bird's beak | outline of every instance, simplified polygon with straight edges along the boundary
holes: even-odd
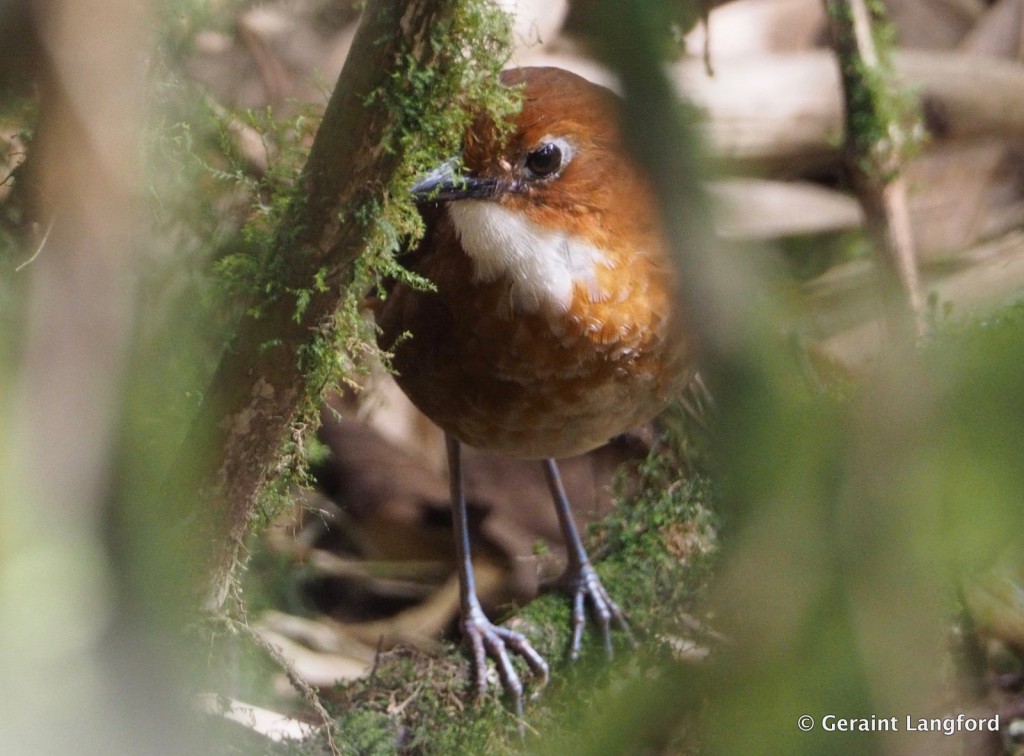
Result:
[[[410,190],[413,198],[417,203],[431,203],[467,199],[492,199],[499,193],[499,181],[494,178],[483,178],[463,175],[459,171],[459,160],[453,157],[428,173],[415,182]]]

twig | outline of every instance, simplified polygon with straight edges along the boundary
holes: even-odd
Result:
[[[279,648],[268,641],[246,623],[224,616],[223,620],[244,634],[258,647],[268,654],[281,669],[284,673],[293,687],[315,713],[320,721],[328,742],[328,746],[333,756],[340,756],[341,752],[335,743],[333,737],[334,720],[323,705],[317,692],[294,667],[284,655]]]
[[[2,155],[9,165],[17,161],[17,162],[5,176],[0,181],[0,187],[6,186],[14,180],[15,174],[27,155],[27,151],[10,151]]]
[[[708,77],[714,77],[714,70],[711,55],[710,7],[705,2],[700,9],[700,16],[699,20],[704,32],[702,58],[702,60],[705,72]]]
[[[15,268],[16,273],[21,271],[36,260],[45,246],[53,228],[56,219],[55,215],[51,220],[43,237],[35,251],[30,257]]]
[[[379,668],[383,652],[384,640],[384,634],[379,634],[378,640],[371,668],[367,676],[367,680],[372,680],[374,679]]]
[[[893,339],[912,341],[925,333],[925,308],[919,282],[905,186],[900,173],[907,146],[910,142],[906,125],[909,108],[893,85],[894,77],[885,46],[879,44],[875,13],[880,21],[881,10],[877,0],[824,0],[843,87],[845,114],[844,162],[851,182],[864,211],[867,231],[872,239],[889,336]]]

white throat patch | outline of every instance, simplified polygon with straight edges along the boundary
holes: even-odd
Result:
[[[473,262],[475,282],[491,282],[505,275],[511,283],[510,297],[513,310],[532,313],[545,304],[566,312],[572,304],[574,284],[580,283],[586,286],[591,301],[604,301],[608,296],[598,288],[595,270],[596,266],[609,264],[602,250],[567,233],[550,230],[534,224],[524,214],[506,209],[494,202],[481,200],[461,200],[449,203],[448,210],[464,249]]]

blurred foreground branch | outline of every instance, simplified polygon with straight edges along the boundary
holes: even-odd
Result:
[[[0,719],[0,743],[8,754],[180,753],[193,751],[192,733],[187,730],[172,641],[150,632],[163,617],[148,611],[153,605],[128,600],[139,595],[148,576],[124,567],[111,534],[127,473],[119,458],[120,426],[127,410],[124,398],[137,319],[134,262],[142,234],[138,210],[143,195],[140,136],[145,99],[143,58],[148,54],[147,22],[141,4],[126,0],[58,0],[45,3],[3,3],[0,18],[0,46],[5,67],[0,85],[33,94],[39,111],[27,160],[17,180],[25,237],[3,261],[19,294],[0,334],[6,359],[0,365],[0,631],[0,693],[5,710]],[[15,33],[25,48],[3,46]],[[149,542],[144,547],[163,554],[164,544]],[[164,593],[161,603],[173,606],[174,597]]]
[[[944,429],[957,426],[935,410],[952,406],[943,382],[902,348],[885,352],[875,381],[864,384],[862,400],[841,402],[811,388],[777,330],[785,305],[769,277],[754,278],[750,256],[738,260],[700,235],[693,148],[663,89],[656,55],[657,4],[638,4],[626,15],[611,3],[596,3],[594,31],[606,59],[621,77],[634,133],[645,132],[638,152],[657,184],[692,308],[712,369],[707,371],[718,408],[713,419],[713,462],[721,480],[722,560],[711,587],[716,628],[730,639],[701,670],[665,663],[663,676],[644,680],[644,699],[635,690],[614,698],[575,732],[574,751],[600,753],[636,750],[639,744],[655,752],[675,751],[697,731],[701,753],[828,753],[835,752],[944,753],[950,746],[916,733],[851,733],[844,741],[818,727],[804,733],[794,726],[802,714],[819,724],[825,712],[864,717],[882,712],[930,713],[940,706],[935,662],[941,655],[946,617],[946,566],[958,549],[981,563],[997,539],[997,526],[981,535],[983,517],[938,516],[958,495],[963,468],[972,469],[976,455],[959,453]],[[702,88],[693,99],[706,105],[705,94],[735,97],[736,109],[750,115],[748,135],[755,133],[764,105],[785,90],[820,105],[824,88],[801,82],[789,87],[729,87],[731,61],[715,61],[717,82],[702,75],[699,63],[689,63]],[[826,135],[841,123],[837,94],[827,115],[816,109],[813,119],[786,116],[789,129],[808,120],[824,128],[813,136],[821,156],[836,159]],[[981,402],[1006,393],[976,394],[949,414],[972,418]],[[870,155],[878,140],[873,138],[862,153],[885,179],[899,166]],[[1020,519],[1006,508],[987,522],[1003,525]],[[973,502],[1001,501],[969,490]],[[964,547],[960,532],[971,532],[979,538]],[[881,193],[889,181],[868,187]]]

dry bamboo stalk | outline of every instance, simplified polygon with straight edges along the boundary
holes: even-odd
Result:
[[[727,166],[742,172],[760,171],[792,175],[836,160],[842,125],[842,105],[838,75],[831,55],[823,50],[797,54],[716,59],[714,78],[707,76],[700,61],[689,61],[676,67],[674,74],[679,87],[708,114],[707,132],[712,149]],[[957,52],[907,52],[894,53],[893,62],[898,83],[920,93],[932,137],[941,139],[974,139],[993,136],[1024,144],[1024,64]]]

